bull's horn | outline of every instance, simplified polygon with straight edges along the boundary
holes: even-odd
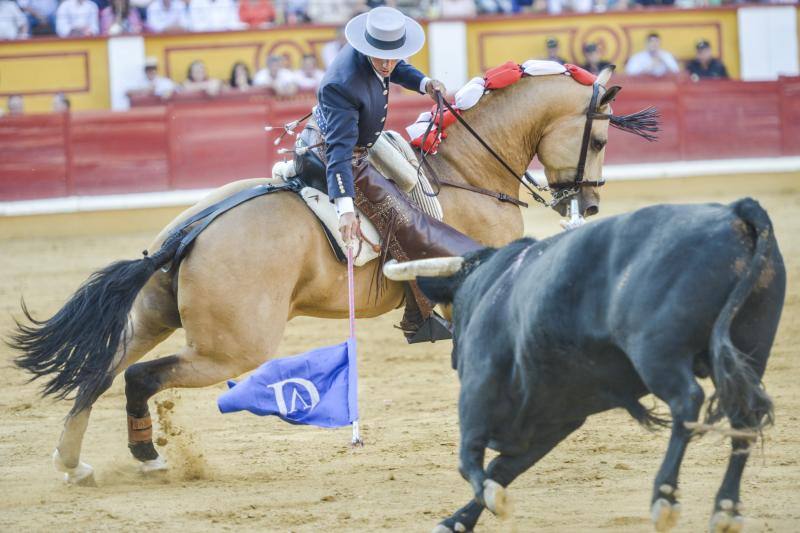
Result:
[[[383,268],[384,275],[391,280],[400,281],[407,281],[414,280],[417,276],[432,277],[446,277],[455,274],[461,267],[464,261],[463,257],[458,256],[456,257],[448,257],[417,260],[399,263],[395,260],[391,260],[386,263]]]

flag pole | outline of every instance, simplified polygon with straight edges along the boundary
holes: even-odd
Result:
[[[353,248],[352,239],[346,248],[347,258],[348,284],[349,323],[349,329],[350,337],[355,343],[355,309],[354,286]],[[363,446],[363,442],[360,436],[359,424],[359,420],[357,419],[352,422],[352,435],[351,446]]]

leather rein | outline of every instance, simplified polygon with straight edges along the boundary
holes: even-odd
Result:
[[[553,207],[564,200],[577,194],[583,186],[599,187],[605,185],[605,180],[585,180],[584,176],[590,141],[593,120],[610,120],[611,115],[600,113],[596,110],[599,94],[599,84],[595,81],[588,109],[581,144],[581,148],[575,177],[573,183],[551,185],[547,187],[540,187],[526,169],[521,178],[502,157],[480,136],[437,90],[435,98],[436,106],[434,116],[422,137],[423,141],[420,145],[420,172],[423,165],[427,168],[437,185],[437,191],[429,195],[437,196],[442,185],[458,188],[493,197],[502,202],[507,202],[522,207],[528,207],[527,203],[506,194],[479,187],[441,179],[427,160],[433,149],[425,149],[425,143],[438,116],[438,124],[442,125],[445,109],[449,110],[465,128],[532,196],[536,202],[547,208]],[[548,201],[530,186],[531,185],[540,191],[550,191],[552,199]],[[441,142],[441,130],[437,133]]]

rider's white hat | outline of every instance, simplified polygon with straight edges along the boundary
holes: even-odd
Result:
[[[414,20],[404,15],[396,9],[388,7],[377,7],[368,12],[357,16],[350,20],[345,29],[345,36],[350,45],[358,51],[368,56],[383,59],[401,59],[409,57],[418,52],[424,46],[425,36],[422,27]]]

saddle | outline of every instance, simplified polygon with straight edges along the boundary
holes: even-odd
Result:
[[[316,124],[312,120],[297,139],[295,160],[276,163],[272,171],[273,178],[282,180],[299,179],[306,186],[298,193],[325,228],[330,243],[338,259],[343,262],[345,244],[342,240],[338,228],[338,217],[327,193],[326,164],[324,160],[324,152],[321,148],[323,141]],[[420,169],[412,148],[397,132],[387,130],[383,132],[374,145],[365,155],[367,162],[397,185],[423,212],[440,221],[444,218],[441,206],[426,175]],[[362,238],[354,259],[355,266],[362,266],[379,257],[382,243],[379,233],[373,224],[357,208],[356,212],[360,221]]]

